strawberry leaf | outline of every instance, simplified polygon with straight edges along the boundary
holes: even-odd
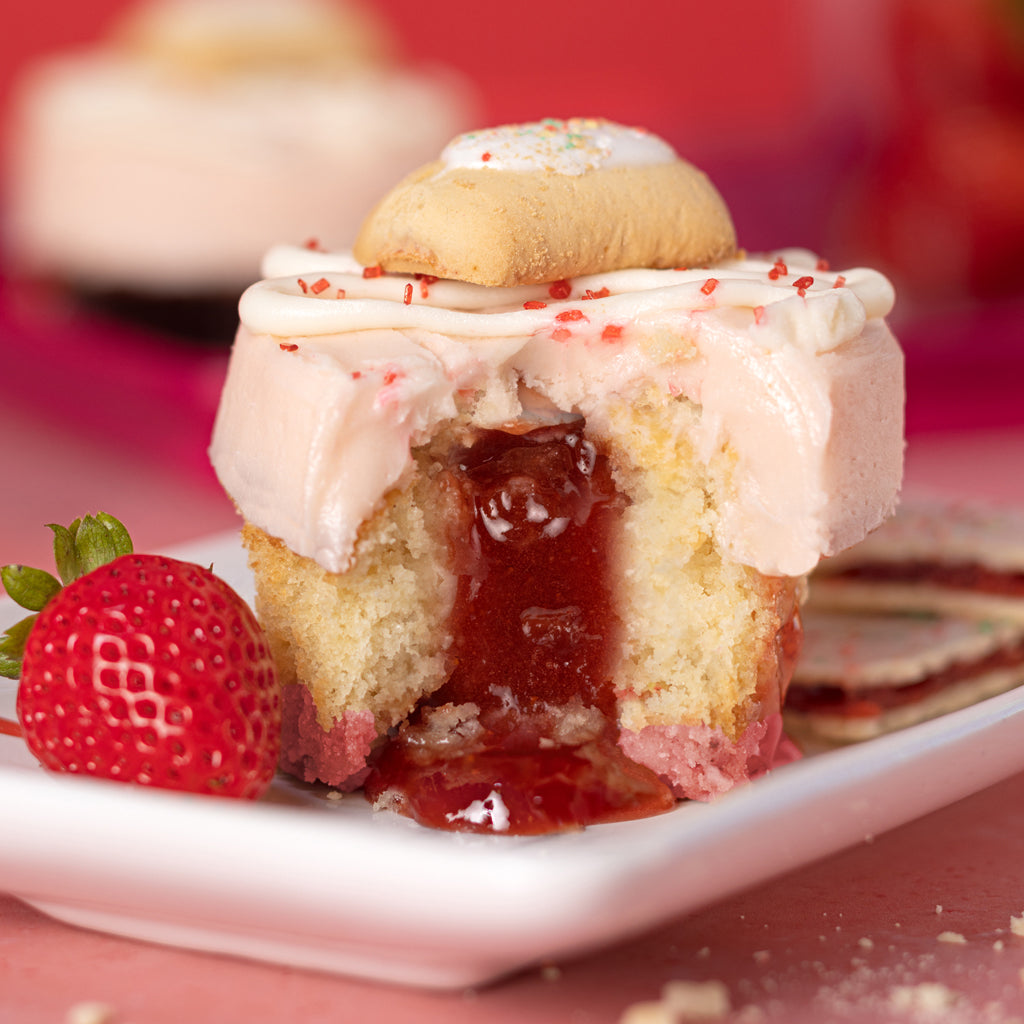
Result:
[[[0,676],[5,678],[18,679],[20,675],[23,657],[28,635],[36,620],[37,615],[30,615],[8,628],[6,632],[0,635]]]
[[[54,556],[60,579],[43,570],[17,564],[0,567],[0,581],[9,596],[23,608],[38,613],[62,590],[62,584],[67,585],[120,556],[134,551],[128,531],[115,517],[103,512],[76,519],[68,528],[57,524],[48,524],[54,536]],[[37,616],[32,614],[0,634],[0,677],[19,679],[27,637]]]
[[[68,528],[57,524],[48,524],[54,535],[54,555],[58,572],[65,585],[122,555],[133,552],[133,545],[127,530],[114,516],[99,511],[95,516],[88,515],[74,521]]]
[[[129,533],[122,523],[113,516],[104,512],[98,512],[95,517],[96,521],[103,525],[107,530],[113,542],[116,556],[133,553],[133,545]]]
[[[75,545],[79,574],[83,576],[116,558],[118,554],[114,538],[106,526],[92,516],[86,516],[80,522],[75,537]]]
[[[7,593],[18,605],[31,611],[39,612],[52,597],[61,590],[61,584],[56,578],[46,571],[18,564],[11,564],[0,568],[0,578]]]
[[[56,567],[61,579],[66,586],[80,576],[75,543],[75,535],[73,531],[77,531],[78,520],[69,529],[57,524],[47,524],[54,534],[54,554]]]

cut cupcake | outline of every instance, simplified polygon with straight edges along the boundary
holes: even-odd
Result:
[[[212,463],[243,516],[260,611],[285,680],[285,769],[344,790],[363,786],[372,800],[435,827],[491,832],[537,833],[657,813],[683,798],[710,799],[796,755],[782,732],[781,705],[800,642],[799,608],[807,574],[821,558],[859,540],[893,510],[902,470],[902,354],[883,320],[894,300],[889,282],[869,269],[835,273],[804,251],[750,257],[737,251],[729,211],[707,178],[649,133],[596,120],[576,119],[505,127],[458,137],[435,163],[408,178],[369,215],[351,255],[283,247],[267,253],[264,280],[247,290],[211,448]]]
[[[182,337],[230,343],[237,325],[237,298],[257,274],[266,246],[281,238],[348,244],[378,191],[424,161],[469,121],[473,100],[469,87],[445,70],[406,66],[396,56],[389,28],[361,4],[324,0],[156,0],[133,7],[102,43],[86,51],[57,55],[34,64],[18,88],[13,114],[6,225],[11,270],[111,316]]]

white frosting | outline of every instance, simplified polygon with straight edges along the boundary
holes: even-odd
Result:
[[[347,246],[382,189],[428,159],[470,119],[464,85],[444,73],[365,68],[343,75],[274,68],[188,79],[146,60],[114,52],[57,58],[39,67],[23,85],[12,142],[7,206],[10,255],[26,270],[92,285],[159,292],[240,291],[257,276],[261,255],[274,240],[317,238],[326,245]]]
[[[627,397],[653,384],[670,400],[684,396],[703,408],[694,442],[706,457],[727,448],[735,457],[718,539],[739,560],[769,574],[801,575],[825,555],[855,542],[891,512],[902,476],[903,372],[901,352],[882,319],[894,303],[890,283],[872,270],[827,273],[808,253],[792,250],[765,258],[731,260],[703,270],[627,270],[573,280],[569,296],[553,299],[546,284],[504,290],[395,274],[366,277],[349,256],[282,247],[268,253],[264,269],[275,276],[248,288],[240,304],[241,323],[210,450],[214,468],[247,519],[334,572],[348,565],[359,526],[411,467],[410,451],[471,398],[478,418],[495,427],[520,415],[520,384],[540,393],[561,409],[582,413],[600,430],[609,397]]]
[[[441,159],[445,171],[456,169],[487,169],[511,171],[552,171],[559,174],[578,175],[602,167],[633,166],[672,162],[678,158],[675,152],[665,141],[642,129],[632,128],[597,119],[576,118],[567,120],[547,119],[533,123],[509,125],[466,133],[453,140],[442,152]]]

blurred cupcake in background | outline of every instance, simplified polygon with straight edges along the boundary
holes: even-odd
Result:
[[[13,113],[11,157],[8,169],[5,238],[8,277],[47,284],[94,309],[179,337],[229,342],[237,325],[237,297],[258,275],[261,255],[272,243],[318,241],[327,246],[346,247],[375,199],[475,120],[475,102],[470,85],[445,68],[409,67],[396,52],[389,27],[364,8],[339,0],[156,0],[132,10],[101,45],[88,52],[60,55],[36,64],[19,84]]]

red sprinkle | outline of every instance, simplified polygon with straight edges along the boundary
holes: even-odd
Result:
[[[317,251],[324,251],[318,239],[314,238],[310,238],[304,243],[303,247],[310,250]]]
[[[482,154],[481,159],[484,162],[488,162],[492,158],[492,154],[488,151],[487,151]]]
[[[785,263],[781,258],[777,258],[773,266],[768,275],[771,280],[775,280],[788,274],[788,269]]]
[[[394,383],[394,382],[398,377],[398,373],[395,369],[390,369],[385,372],[383,380],[384,386],[388,386]]]
[[[289,352],[296,351],[299,346],[294,343],[288,343],[280,342],[279,346],[281,350]]]
[[[810,276],[802,276],[792,283],[802,297],[806,294],[806,289],[810,287],[814,282],[814,278]]]
[[[753,309],[755,323],[759,324],[763,321],[765,314],[765,308],[762,304]]]
[[[298,278],[297,282],[303,293],[304,294],[308,294],[308,286],[306,282],[302,278]]]
[[[429,287],[438,281],[438,277],[431,275],[418,273],[414,275],[420,284],[420,294],[423,299],[429,298]]]
[[[719,283],[719,280],[714,278],[708,278],[701,288],[701,292],[706,295],[710,295],[717,287]]]
[[[584,293],[583,298],[588,300],[604,298],[610,295],[610,291],[607,287],[603,287],[596,292],[589,289]]]
[[[556,328],[551,335],[552,339],[559,342],[564,341],[571,337],[572,333],[568,328]]]
[[[604,327],[601,337],[603,341],[612,342],[620,340],[624,329],[621,325],[609,324]]]
[[[344,288],[338,288],[336,294],[336,299],[344,299],[346,296],[346,292]]]
[[[829,269],[829,264],[828,260],[820,257],[817,261],[815,269],[820,272],[827,272]]]
[[[846,279],[844,275],[837,275],[833,288],[840,288],[845,287],[846,283]]]
[[[409,305],[411,304],[413,295],[413,285],[410,283],[405,284],[403,300],[404,304]]]
[[[383,268],[380,265],[365,267],[362,274],[364,279],[368,279],[380,277],[384,273]]]
[[[315,295],[319,295],[330,286],[329,281],[325,278],[322,277],[311,285],[310,289]]]
[[[361,379],[362,375],[362,371],[353,371],[351,375],[353,380]]]
[[[523,309],[541,309],[546,308],[547,304],[545,302],[537,300],[529,300],[523,303]]]
[[[586,318],[582,310],[576,309],[572,309],[563,312],[556,315],[555,320],[562,322],[568,322],[586,320]]]
[[[551,284],[548,290],[551,297],[555,299],[563,299],[568,298],[571,293],[571,283],[565,279],[561,279]]]

